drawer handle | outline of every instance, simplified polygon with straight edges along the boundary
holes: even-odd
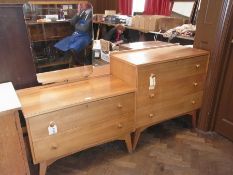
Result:
[[[51,127],[53,127],[57,124],[53,121],[51,121],[49,125]]]
[[[149,114],[149,118],[153,118],[154,116],[154,114]]]
[[[117,127],[120,129],[124,127],[123,126],[120,122]]]
[[[120,110],[123,106],[121,104],[118,104],[117,106]]]
[[[154,98],[155,96],[155,94],[153,93],[149,95],[150,98]]]
[[[200,68],[200,64],[196,64],[196,68],[199,69]]]
[[[199,83],[195,82],[192,84],[196,87],[199,85],[197,84]]]
[[[193,100],[191,103],[194,105],[195,103],[196,105],[196,101]]]
[[[51,146],[51,149],[55,150],[59,147],[58,146],[54,144],[54,145]]]

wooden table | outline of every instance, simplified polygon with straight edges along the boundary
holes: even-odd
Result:
[[[2,175],[15,175],[13,174],[22,175],[29,175],[29,169],[25,149],[25,144],[24,146],[22,131],[19,120],[18,111],[21,107],[21,105],[14,89],[12,83],[4,83],[0,85],[0,126],[1,130],[0,137],[0,144],[1,148],[0,159],[0,170]]]
[[[105,76],[92,78],[86,80],[49,86],[45,86],[17,91],[22,105],[22,110],[26,121],[33,161],[35,164],[40,163],[40,175],[45,175],[47,166],[56,160],[63,157],[93,146],[95,146],[113,140],[124,140],[130,153],[132,150],[131,138],[130,134],[134,131],[134,100],[135,102],[134,88],[128,85],[121,80],[109,75]]]

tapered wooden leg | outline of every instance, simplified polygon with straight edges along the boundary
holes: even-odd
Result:
[[[46,175],[47,166],[48,166],[46,162],[42,162],[41,164],[40,162],[39,169],[39,175]]]
[[[127,149],[129,153],[132,153],[133,150],[132,145],[131,135],[129,134],[127,135],[126,135],[124,140],[126,144]]]
[[[192,126],[195,130],[196,126],[197,118],[196,120],[197,116],[197,111],[193,111],[188,114],[192,116]]]
[[[140,130],[142,129],[137,129],[134,134],[133,139],[133,150],[135,150],[140,136],[142,131]]]

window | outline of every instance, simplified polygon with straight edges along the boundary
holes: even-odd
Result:
[[[144,12],[145,0],[133,0],[133,8],[132,12],[134,15],[134,12]]]
[[[194,2],[174,2],[174,3],[173,7],[172,12],[174,12],[178,14],[186,17],[190,17],[191,13],[193,8]]]

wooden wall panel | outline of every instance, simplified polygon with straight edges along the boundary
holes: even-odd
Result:
[[[22,5],[5,5],[1,4],[0,7],[0,54],[0,83],[8,82],[12,82],[15,88],[17,89],[29,87],[37,85],[36,71],[31,51],[27,32],[23,14]]]
[[[100,14],[104,14],[105,10],[116,10],[118,13],[118,0],[90,0],[90,1],[92,4],[94,9],[94,13]]]
[[[92,4],[94,9],[94,13],[100,14],[104,14],[105,10],[117,10],[117,12],[119,11],[118,8],[118,0],[89,0]],[[24,3],[28,1],[29,0],[0,0],[0,3]],[[30,0],[32,1],[34,0]]]
[[[210,125],[213,118],[213,112],[215,100],[216,93],[216,89],[218,84],[218,79],[220,66],[222,62],[221,57],[221,53],[225,38],[226,38],[226,33],[225,33],[227,25],[226,15],[228,12],[228,4],[231,0],[202,0],[201,2],[200,11],[198,15],[197,24],[197,29],[195,38],[194,47],[203,49],[208,50],[211,52],[210,56],[209,69],[207,77],[206,86],[204,95],[203,100],[203,104],[202,108],[200,112],[198,128],[205,130],[211,130]]]

